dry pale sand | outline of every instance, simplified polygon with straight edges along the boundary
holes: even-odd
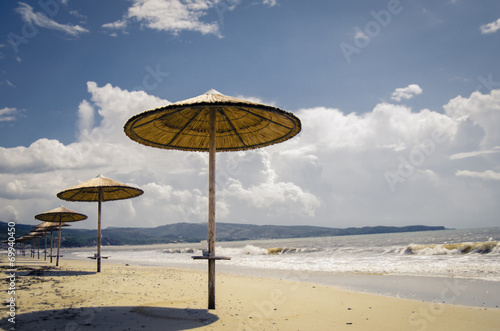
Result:
[[[16,330],[215,330],[500,330],[500,310],[438,304],[351,292],[332,287],[296,281],[246,277],[217,273],[216,292],[216,310],[207,310],[207,277],[206,272],[170,268],[131,266],[103,262],[102,273],[96,273],[95,261],[62,261],[57,268],[42,260],[18,257],[16,263]],[[9,283],[5,256],[2,256],[3,279],[2,284],[2,295],[8,300],[4,287]],[[7,331],[14,325],[7,320],[8,310],[3,307],[0,325]]]

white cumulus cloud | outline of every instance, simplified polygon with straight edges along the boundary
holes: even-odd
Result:
[[[132,0],[132,4],[128,9],[123,18],[114,22],[103,24],[101,27],[112,30],[123,30],[127,28],[130,22],[134,20],[142,24],[141,25],[150,29],[169,32],[176,35],[183,31],[189,31],[198,32],[204,35],[215,35],[222,38],[221,30],[221,24],[226,14],[236,8],[243,1],[239,0],[229,0],[225,1],[219,0]],[[269,7],[274,7],[278,5],[277,0],[262,0],[262,5]],[[209,14],[216,14],[218,19],[212,20],[205,18],[210,16]]]
[[[496,172],[491,170],[487,170],[482,172],[471,171],[465,170],[460,170],[456,172],[456,176],[463,177],[467,177],[478,178],[486,180],[500,180],[500,172]]]
[[[404,99],[410,99],[417,95],[419,95],[423,92],[420,86],[416,84],[411,84],[406,87],[402,88],[397,88],[393,93],[391,97],[391,99],[396,101],[399,102]]]
[[[500,18],[495,21],[484,25],[483,25],[480,27],[482,34],[496,33],[499,29],[500,31]]]
[[[488,94],[483,94],[479,92],[473,92],[469,98],[465,97],[459,96],[451,100],[444,108],[447,115],[454,119],[470,123],[476,127],[484,130],[485,134],[481,142],[482,149],[489,149],[500,145],[500,90],[493,90]]]
[[[125,19],[128,20],[134,19],[148,28],[161,31],[165,31],[177,34],[182,31],[193,31],[208,34],[220,35],[219,26],[216,21],[209,22],[205,22],[201,19],[207,15],[207,11],[214,8],[216,2],[209,0],[195,0],[191,1],[171,0],[134,0],[132,5],[129,9]],[[126,22],[122,20],[106,25],[107,28],[123,28]]]
[[[301,109],[294,112],[302,121],[302,133],[285,143],[247,152],[217,153],[217,221],[262,224],[309,224],[337,227],[372,225],[438,224],[453,227],[467,227],[472,216],[486,226],[496,222],[500,206],[493,200],[500,195],[500,188],[491,185],[498,177],[500,136],[499,129],[500,89],[486,94],[475,92],[468,97],[458,96],[444,106],[445,113],[425,109],[414,111],[402,105],[380,103],[370,111],[360,114],[347,114],[338,109],[323,107]],[[0,148],[0,206],[10,206],[0,218],[16,217],[28,220],[38,213],[52,209],[62,203],[56,197],[57,192],[101,174],[110,178],[142,188],[145,194],[129,201],[106,203],[103,226],[156,226],[177,222],[207,222],[208,154],[165,150],[147,147],[130,140],[123,132],[123,126],[130,117],[140,112],[169,104],[167,100],[139,91],[128,91],[109,84],[100,86],[94,82],[87,82],[89,96],[73,109],[79,116],[78,126],[81,133],[73,143],[65,144],[53,139],[39,139],[27,147]],[[70,203],[67,207],[94,216],[97,208],[92,204]],[[388,182],[386,173],[392,174],[394,182]],[[92,227],[91,223],[82,222],[79,226]]]
[[[125,29],[127,26],[127,20],[123,19],[122,20],[118,20],[114,22],[110,23],[103,24],[102,26],[103,28],[112,29]]]
[[[6,107],[1,109],[0,110],[0,122],[8,122],[15,121],[19,113],[19,111],[15,108],[10,107]]]
[[[482,150],[467,152],[457,153],[450,156],[450,160],[456,160],[468,158],[472,158],[474,157],[486,155],[500,153],[500,147],[496,147],[496,148],[488,150]]]
[[[48,29],[60,31],[64,32],[69,35],[76,37],[83,33],[89,32],[88,30],[78,25],[66,24],[61,24],[52,19],[48,17],[44,14],[39,12],[35,12],[33,7],[25,3],[20,2],[19,6],[16,10],[21,16],[24,21],[29,24]]]
[[[272,7],[276,6],[278,4],[277,1],[278,0],[263,0],[263,4]]]
[[[87,100],[83,100],[80,104],[79,106],[78,113],[78,121],[79,135],[82,136],[87,136],[92,128],[94,123],[94,109],[89,103]]]

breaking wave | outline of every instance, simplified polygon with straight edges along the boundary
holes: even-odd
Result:
[[[471,254],[475,253],[480,254],[489,254],[493,253],[500,254],[500,246],[498,241],[489,241],[485,242],[477,242],[473,243],[469,242],[460,243],[444,244],[432,244],[424,245],[412,244],[408,246],[404,252],[404,254],[431,255],[452,255]]]
[[[316,248],[283,248],[280,247],[276,248],[267,248],[268,254],[278,255],[282,254],[299,253],[311,253],[320,251],[320,249]]]
[[[286,247],[264,248],[259,247],[251,245],[247,245],[239,248],[216,247],[217,254],[227,254],[232,256],[245,255],[277,255],[299,253],[311,253],[321,251],[321,249],[317,248],[300,248]],[[163,253],[168,254],[180,254],[184,253],[186,254],[195,253],[200,251],[200,249],[194,248],[171,248],[163,250]]]
[[[193,248],[171,248],[164,250],[163,253],[172,254],[192,253],[193,253],[197,251],[197,250]]]

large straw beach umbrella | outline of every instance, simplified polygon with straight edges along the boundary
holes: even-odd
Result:
[[[298,134],[301,129],[300,120],[292,114],[277,108],[248,101],[224,95],[214,90],[211,90],[197,97],[177,102],[164,107],[137,114],[128,120],[124,127],[124,131],[129,138],[141,144],[157,148],[190,151],[198,151],[209,152],[209,205],[208,228],[208,257],[194,257],[208,259],[208,290],[208,309],[215,309],[215,260],[224,258],[215,256],[215,160],[217,151],[241,151],[263,147],[285,141]]]
[[[63,206],[61,206],[46,212],[36,215],[35,218],[36,219],[44,222],[57,223],[59,232],[58,237],[58,244],[57,251],[56,266],[58,266],[59,258],[60,247],[61,237],[61,232],[62,224],[66,223],[79,221],[87,219],[87,216],[67,208]]]
[[[97,272],[101,272],[101,204],[106,201],[119,200],[137,197],[145,193],[141,189],[129,186],[114,180],[98,175],[97,177],[69,188],[58,193],[57,197],[63,200],[71,201],[92,202],[98,202],[97,242],[97,253],[96,257],[97,263]]]

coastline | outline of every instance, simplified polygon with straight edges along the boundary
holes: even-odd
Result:
[[[355,292],[367,293],[406,299],[418,300],[433,303],[443,303],[473,307],[494,308],[500,308],[500,281],[471,278],[416,275],[401,275],[386,273],[381,274],[375,273],[343,273],[316,271],[269,269],[250,267],[235,266],[232,261],[219,261],[217,265],[217,273],[264,278],[282,279],[293,281],[301,281],[336,287]],[[143,266],[171,267],[206,272],[207,264],[200,261],[193,263],[190,258],[186,256],[186,263],[173,263],[169,261],[154,262],[150,261],[135,261],[113,258],[102,263],[109,263],[131,264]],[[148,245],[146,246],[113,246],[113,251],[120,250],[127,251],[148,249],[155,250],[164,249],[166,245]],[[89,261],[71,254],[72,252],[87,251],[88,248],[64,249],[65,259],[71,259]],[[186,248],[193,245],[185,244]]]
[[[288,279],[281,279],[253,276],[244,276],[222,272],[216,275],[216,310],[207,310],[207,271],[166,267],[130,265],[104,262],[101,273],[95,273],[95,262],[78,260],[62,260],[57,268],[45,261],[26,257],[17,257],[17,298],[16,325],[17,329],[90,330],[102,329],[117,330],[129,329],[168,330],[200,329],[207,330],[319,330],[334,329],[381,330],[470,329],[495,330],[500,322],[500,309],[495,309],[425,302],[351,291],[337,287],[322,285],[296,275]],[[3,329],[9,330],[5,309],[1,320]],[[5,270],[6,258],[1,256],[2,265]]]

